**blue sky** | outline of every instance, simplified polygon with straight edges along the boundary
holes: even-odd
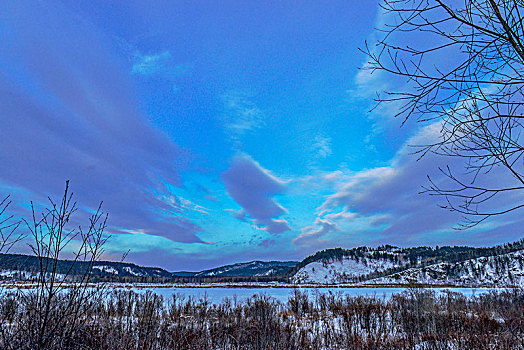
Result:
[[[456,231],[451,228],[461,217],[438,209],[436,199],[417,194],[426,180],[444,160],[429,156],[417,162],[408,146],[435,136],[435,126],[410,123],[401,128],[400,121],[393,118],[394,106],[369,112],[374,94],[391,84],[389,77],[360,70],[366,57],[357,49],[375,38],[374,28],[382,22],[377,1],[286,2],[234,1],[125,1],[19,1],[0,4],[0,194],[12,194],[16,214],[23,215],[30,200],[44,204],[47,194],[57,197],[68,179],[83,212],[87,213],[102,199],[109,216],[111,238],[106,247],[106,259],[117,259],[129,249],[128,261],[175,270],[197,270],[228,263],[257,259],[301,259],[317,250],[336,246],[450,244],[487,245],[519,239],[520,216],[497,218],[468,231]],[[16,250],[28,251],[22,244]]]

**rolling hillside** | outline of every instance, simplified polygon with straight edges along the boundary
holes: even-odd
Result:
[[[462,247],[426,247],[404,248],[394,247],[389,245],[376,248],[360,247],[347,250],[339,248],[321,251],[303,260],[296,268],[290,279],[293,283],[334,284],[342,283],[395,285],[402,284],[469,285],[501,286],[524,285],[524,239],[517,242],[488,248]]]
[[[431,285],[484,286],[505,286],[524,285],[524,239],[516,242],[492,247],[481,248],[458,246],[401,248],[388,245],[375,248],[363,247],[348,249],[337,248],[320,251],[299,262],[289,261],[253,261],[227,265],[198,272],[170,272],[164,269],[155,267],[145,267],[130,263],[103,261],[95,262],[91,272],[93,281],[132,282],[262,282],[277,281],[298,284],[315,284],[398,285],[418,284]],[[0,254],[0,280],[33,280],[38,276],[39,262],[35,256],[15,254]],[[58,260],[57,265],[57,273],[64,274],[71,269],[70,277],[81,275],[88,267],[87,263],[77,262],[72,266],[72,262],[67,260]]]
[[[224,266],[195,273],[194,277],[233,277],[231,276],[245,277],[252,276],[263,277],[287,275],[292,267],[293,268],[299,263],[295,261],[252,261],[250,262],[233,264]]]

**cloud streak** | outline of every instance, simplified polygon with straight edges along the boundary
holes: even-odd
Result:
[[[332,154],[331,143],[331,138],[323,135],[317,135],[314,140],[313,147],[313,149],[317,158],[322,159],[326,158]]]
[[[252,219],[257,228],[268,232],[274,234],[282,233],[291,229],[286,220],[277,218],[286,213],[286,209],[284,208],[273,199],[274,196],[285,191],[285,182],[277,178],[264,169],[257,163],[247,156],[238,156],[233,159],[231,167],[222,174],[222,179],[228,193],[243,209]],[[240,220],[244,220],[245,216],[237,213],[235,216]]]
[[[336,232],[340,230],[336,223],[332,220],[323,219],[318,216],[313,225],[309,226],[303,228],[301,234],[293,240],[293,243],[300,245],[305,245],[309,242],[314,242],[315,244],[318,240],[332,232]]]
[[[413,150],[408,144],[427,144],[439,137],[440,123],[434,123],[423,128],[400,149],[389,166],[367,169],[353,173],[334,172],[329,174],[329,181],[325,177],[319,181],[328,181],[336,189],[318,209],[318,214],[314,224],[303,228],[301,233],[293,242],[298,245],[322,243],[321,238],[338,231],[340,235],[356,234],[367,236],[365,241],[369,243],[388,243],[408,245],[412,242],[426,243],[431,240],[436,241],[440,239],[447,243],[453,239],[453,227],[463,218],[457,213],[441,209],[438,204],[443,204],[444,199],[419,193],[428,182],[427,176],[441,186],[448,187],[453,185],[437,168],[447,165],[457,169],[462,167],[462,159],[444,157],[430,154],[417,161],[417,156],[412,154]],[[493,230],[492,243],[498,243],[496,237],[505,225],[521,219],[516,214],[503,218],[507,221],[493,220],[487,225],[482,225],[464,232],[465,236],[473,237],[482,234],[486,230]],[[497,170],[493,170],[489,177],[492,182],[511,181],[510,177]],[[494,202],[494,206],[503,206],[514,199],[502,196]]]
[[[139,111],[130,88],[125,67],[114,64],[115,59],[110,54],[110,42],[90,26],[62,7],[48,4],[19,1],[15,6],[7,5],[1,6],[0,20],[7,29],[3,39],[11,49],[3,55],[6,65],[0,69],[0,103],[3,107],[0,116],[1,133],[0,162],[0,180],[5,185],[26,190],[45,199],[46,194],[60,195],[65,180],[69,179],[82,208],[94,208],[99,200],[104,200],[104,209],[110,213],[110,222],[114,232],[131,230],[159,236],[178,242],[203,242],[197,237],[200,227],[184,217],[185,206],[179,201],[166,201],[157,193],[163,189],[162,181],[181,186],[177,166],[186,154],[164,134],[150,126]]]

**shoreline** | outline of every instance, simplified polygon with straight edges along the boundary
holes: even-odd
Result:
[[[412,288],[435,289],[447,288],[462,289],[488,288],[509,289],[522,288],[521,286],[513,285],[504,285],[500,286],[488,285],[464,285],[442,284],[303,284],[281,283],[129,283],[107,282],[101,282],[97,283],[88,283],[88,288],[132,289],[147,289],[151,288],[172,289],[183,289],[187,288],[204,289],[280,289],[301,289],[305,288],[314,289],[349,289],[372,288],[400,288],[407,289]],[[17,282],[13,283],[0,283],[0,288],[13,289],[29,289],[36,288],[38,284],[31,282]],[[75,284],[73,283],[65,283],[63,289]]]

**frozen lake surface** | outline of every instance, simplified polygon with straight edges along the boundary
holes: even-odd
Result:
[[[392,295],[401,293],[409,289],[405,287],[363,287],[333,286],[311,287],[312,286],[295,287],[291,285],[281,286],[267,284],[260,287],[252,284],[244,286],[240,285],[225,285],[217,284],[193,286],[189,285],[182,286],[178,285],[132,284],[91,284],[91,288],[108,292],[112,290],[131,290],[138,293],[143,293],[150,291],[163,297],[165,301],[169,301],[174,294],[178,295],[186,299],[191,298],[195,300],[205,299],[210,302],[216,304],[221,302],[226,298],[235,298],[240,302],[254,295],[266,295],[282,302],[287,302],[289,297],[292,295],[295,289],[305,292],[312,298],[319,294],[332,294],[338,296],[363,297],[373,297],[389,299]],[[430,287],[432,288],[424,288],[439,293],[443,293],[449,291],[460,293],[467,297],[470,297],[491,291],[500,291],[505,288],[481,288],[459,287]],[[15,289],[24,292],[35,290],[36,286],[29,284],[21,284],[19,285],[10,285],[0,289],[4,292]],[[66,286],[64,290],[68,290]]]
[[[216,304],[221,302],[225,298],[236,298],[241,301],[256,294],[264,294],[283,302],[287,301],[289,296],[293,293],[294,288],[286,288],[280,287],[276,288],[266,287],[262,288],[216,287],[195,288],[187,287],[145,287],[143,288],[132,288],[135,292],[142,293],[148,290],[164,297],[164,300],[170,299],[173,294],[177,294],[187,298],[206,299],[211,302]],[[301,291],[306,292],[313,298],[317,293],[330,293],[344,296],[348,295],[354,297],[363,296],[383,298],[389,299],[393,294],[397,294],[407,290],[407,288],[399,287],[325,287],[317,288],[306,287],[302,288],[297,288]],[[430,288],[430,290],[441,293],[447,290],[461,293],[467,297],[478,295],[494,289],[492,288]]]

